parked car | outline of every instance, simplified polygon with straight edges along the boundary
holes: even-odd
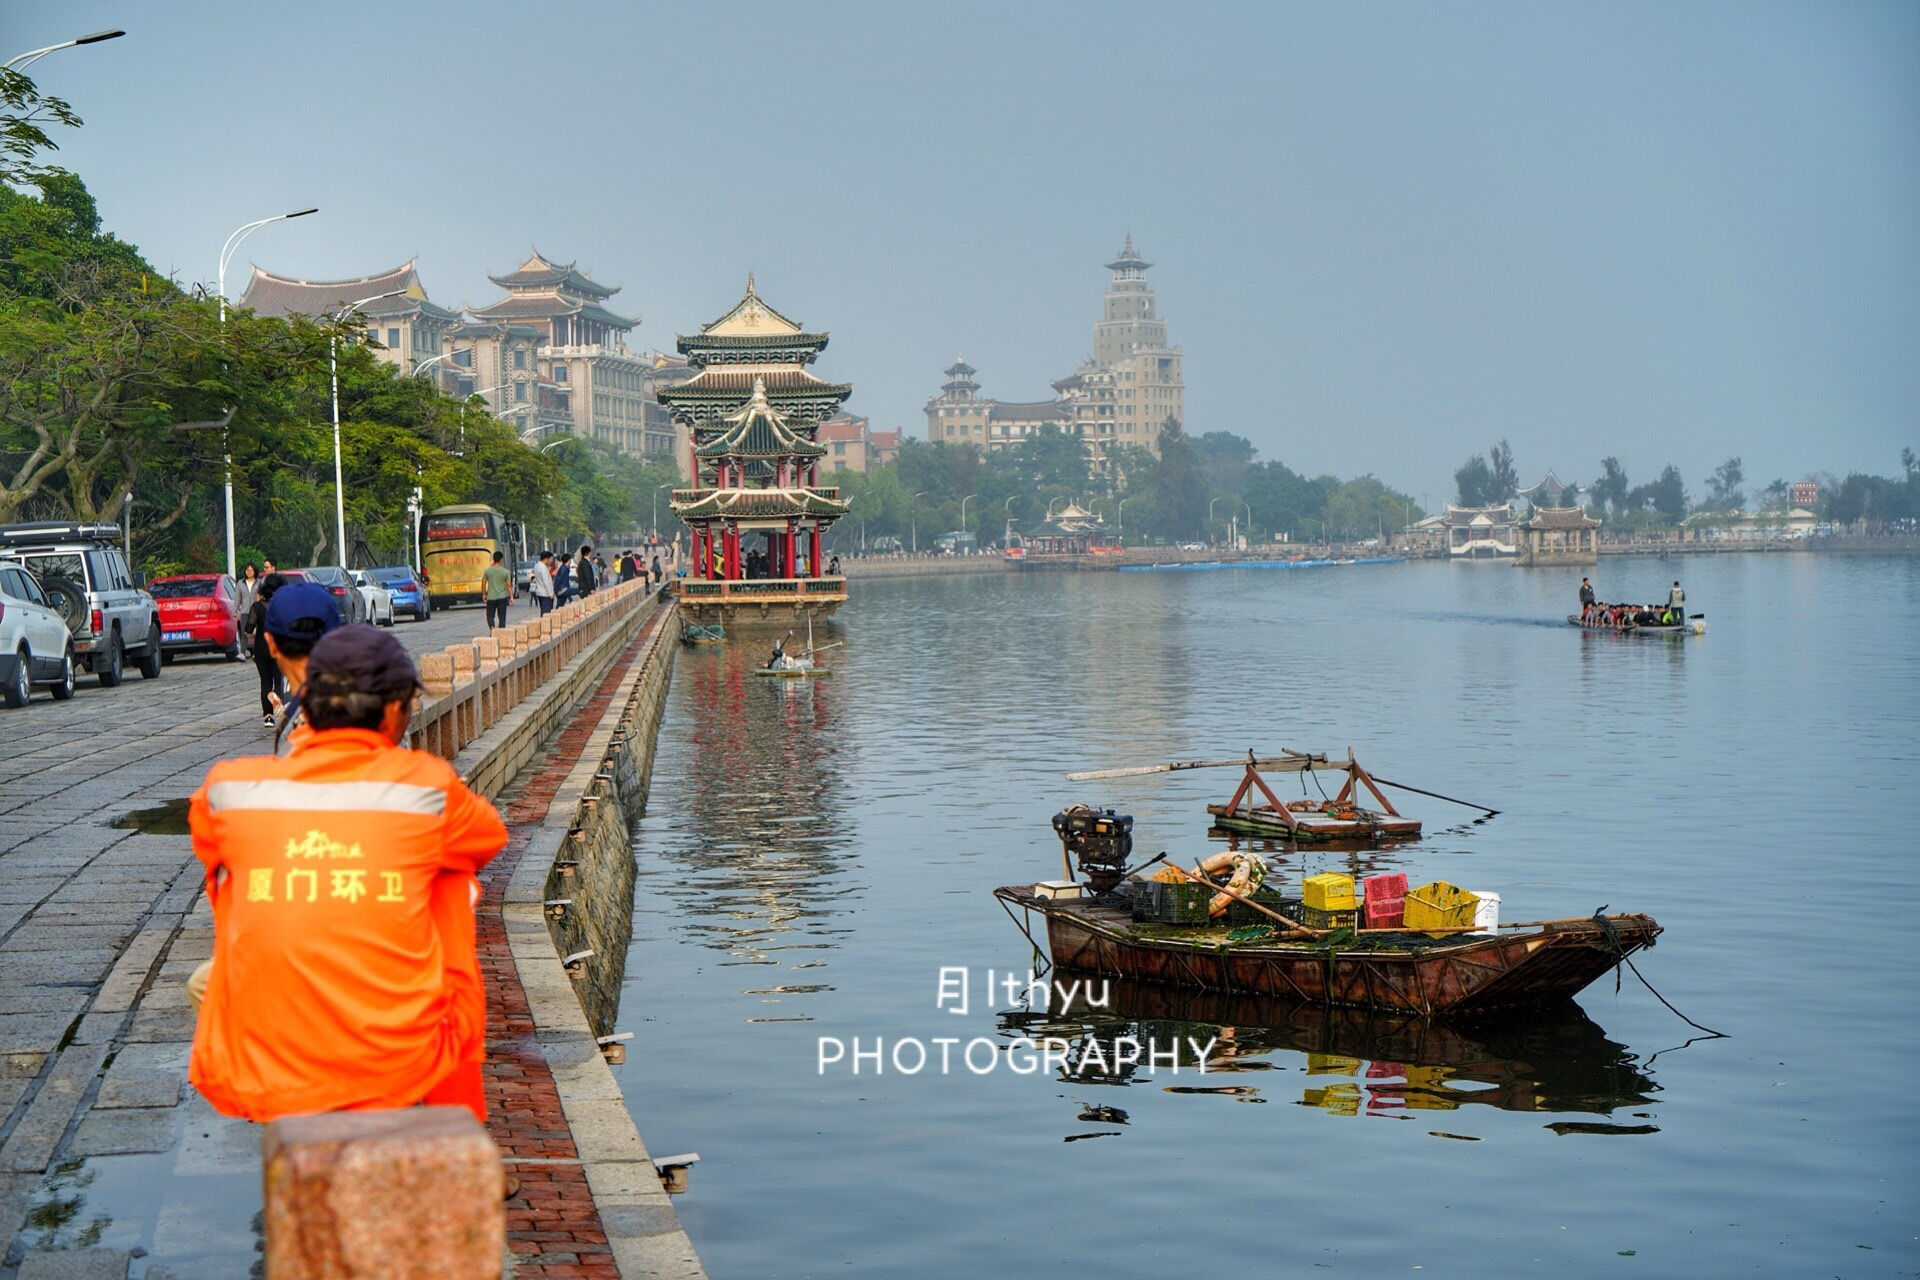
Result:
[[[425,584],[409,565],[375,567],[364,571],[368,578],[382,585],[389,592],[393,610],[410,612],[415,620],[424,621],[431,617],[431,605]]]
[[[533,568],[540,562],[536,557],[520,560],[515,568],[513,581],[515,586],[516,595],[524,597],[529,593]]]
[[[394,604],[392,595],[384,585],[372,579],[366,571],[351,571],[350,575],[363,601],[366,619],[375,624],[389,627],[394,625]]]
[[[58,701],[72,698],[75,687],[75,661],[70,632],[63,617],[53,608],[34,575],[18,560],[0,560],[0,694],[9,708],[27,705],[33,684],[44,684]]]
[[[239,594],[236,582],[225,574],[173,575],[153,580],[147,587],[156,600],[162,624],[163,661],[170,662],[181,653],[215,652],[237,661],[244,655],[239,626]]]
[[[304,580],[316,582],[326,588],[333,596],[343,624],[361,623],[367,620],[366,605],[360,593],[356,588],[347,570],[339,566],[315,566],[279,571],[289,580]]]
[[[144,588],[143,580],[129,568],[119,544],[122,534],[118,524],[57,522],[0,525],[0,550],[20,561],[35,575],[50,605],[62,616],[71,634],[76,661],[83,661],[104,688],[120,684],[128,655],[134,655],[143,678],[157,678],[162,671],[163,631],[156,602]]]

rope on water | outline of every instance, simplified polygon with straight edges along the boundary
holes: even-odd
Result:
[[[1602,930],[1608,945],[1616,955],[1615,975],[1617,995],[1621,985],[1620,967],[1623,963],[1652,995],[1685,1023],[1711,1037],[1718,1038],[1728,1038],[1726,1033],[1719,1032],[1696,1022],[1683,1013],[1669,1001],[1640,972],[1626,953],[1619,940],[1616,929],[1605,914],[1608,906],[1604,905],[1594,911],[1593,920]]]

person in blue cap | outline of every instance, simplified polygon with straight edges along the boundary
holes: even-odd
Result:
[[[292,694],[281,709],[275,739],[275,754],[284,754],[290,747],[292,733],[306,723],[300,707],[300,694],[306,682],[308,658],[319,639],[342,624],[331,592],[316,582],[296,580],[274,592],[268,604],[263,627],[268,649]]]

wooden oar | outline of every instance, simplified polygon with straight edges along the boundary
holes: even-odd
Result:
[[[1281,768],[1292,766],[1298,769],[1310,764],[1327,763],[1327,758],[1324,754],[1289,752],[1283,757],[1253,759],[1245,756],[1226,760],[1180,761],[1162,764],[1070,773],[1066,775],[1067,780],[1081,781],[1156,774],[1215,767],[1245,767],[1250,765],[1256,769]]]
[[[1373,775],[1373,781],[1382,785],[1426,796],[1477,809],[1490,816],[1497,816],[1500,811],[1475,803],[1390,781]]]

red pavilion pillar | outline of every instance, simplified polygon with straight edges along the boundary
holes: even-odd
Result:
[[[784,541],[784,577],[797,579],[797,534],[794,520],[788,519]]]
[[[817,523],[810,527],[809,534],[809,576],[816,579],[822,577],[821,560],[820,529]]]

